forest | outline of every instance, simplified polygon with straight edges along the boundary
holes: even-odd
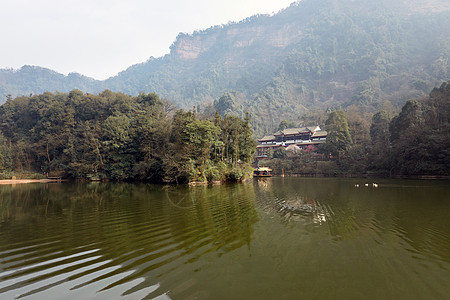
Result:
[[[357,0],[302,0],[273,15],[254,16],[241,21],[194,32],[179,34],[166,56],[156,58],[151,57],[145,62],[131,66],[117,75],[104,81],[99,81],[73,73],[67,76],[39,67],[25,66],[18,70],[0,70],[0,104],[8,94],[14,97],[51,91],[68,92],[75,89],[97,94],[106,89],[136,96],[142,91],[157,93],[160,97],[170,99],[179,107],[188,110],[195,106],[204,108],[223,96],[226,101],[223,112],[230,109],[243,118],[247,111],[257,136],[274,131],[283,119],[299,123],[299,117],[313,110],[342,109],[346,110],[353,105],[366,107],[372,112],[382,109],[383,104],[387,99],[396,107],[402,107],[407,100],[426,97],[434,87],[450,79],[450,6],[447,0]]]
[[[357,176],[380,176],[384,177],[401,176],[414,177],[419,176],[450,176],[450,82],[446,82],[439,87],[433,89],[429,96],[419,99],[408,100],[397,115],[393,106],[387,101],[380,110],[373,114],[365,111],[363,107],[352,106],[344,110],[340,109],[329,112],[315,112],[304,116],[305,125],[322,119],[325,128],[328,132],[327,141],[316,149],[308,149],[304,151],[286,151],[280,148],[273,152],[272,159],[262,163],[273,168],[275,173],[280,174],[283,170],[285,174],[292,175]],[[282,122],[279,126],[285,126],[287,122]]]
[[[195,107],[189,111],[180,110],[169,100],[160,99],[156,93],[146,94],[142,93],[135,97],[106,90],[97,95],[74,90],[68,93],[48,93],[10,98],[0,108],[0,170],[2,178],[9,178],[15,174],[42,174],[73,179],[127,181],[140,181],[160,183],[176,183],[230,181],[239,181],[250,177],[257,139],[248,114],[240,115],[233,113],[232,95],[218,99],[212,107]],[[301,116],[301,125],[286,120],[280,123],[280,128],[317,124],[328,131],[327,141],[316,149],[307,149],[303,151],[286,151],[282,147],[273,152],[271,159],[261,163],[273,168],[275,173],[281,174],[282,169],[286,175],[365,176],[450,176],[450,81],[432,90],[428,97],[409,100],[399,111],[387,100],[378,112],[373,113],[362,105],[333,110],[312,110]]]
[[[216,114],[209,118],[205,118],[194,110],[190,111],[178,109],[169,101],[160,99],[155,93],[141,94],[135,97],[106,90],[97,95],[83,93],[77,89],[67,93],[50,93],[10,98],[0,108],[0,169],[3,178],[9,178],[14,174],[36,173],[72,179],[125,181],[133,180],[162,183],[175,183],[229,181],[240,181],[251,173],[250,165],[256,147],[248,117],[244,120],[234,116],[222,117]]]

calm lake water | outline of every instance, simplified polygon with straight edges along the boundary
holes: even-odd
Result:
[[[160,186],[141,184],[79,184],[71,183],[0,186],[0,299],[255,299],[448,299],[450,295],[450,181],[421,181],[381,180],[378,187],[364,186],[367,180],[347,179],[279,178],[274,177],[243,184],[193,187]]]

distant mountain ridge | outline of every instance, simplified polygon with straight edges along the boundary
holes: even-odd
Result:
[[[180,34],[170,48],[170,53],[160,58],[151,58],[146,62],[135,65],[104,81],[99,81],[77,74],[62,75],[48,69],[26,66],[18,70],[0,70],[0,96],[58,91],[62,92],[79,89],[85,92],[95,93],[107,89],[135,95],[141,92],[155,92],[164,98],[169,98],[182,107],[186,108],[215,102],[215,108],[220,110],[218,99],[225,94],[229,96],[227,109],[242,114],[244,110],[250,112],[257,125],[267,132],[273,131],[272,127],[282,119],[296,120],[303,113],[311,109],[353,105],[365,105],[374,109],[386,100],[401,105],[408,99],[427,95],[432,88],[449,79],[450,73],[450,3],[445,0],[304,0],[292,4],[287,8],[274,15],[256,15],[239,22],[210,28],[190,34]]]
[[[49,69],[36,66],[25,65],[18,70],[12,69],[0,69],[0,96],[3,101],[7,95],[15,96],[42,93],[48,91],[54,92],[55,91],[66,92],[74,89],[78,89],[86,91],[100,91],[101,89],[102,82],[77,73],[71,73],[66,76]]]

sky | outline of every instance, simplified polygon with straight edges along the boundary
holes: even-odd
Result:
[[[189,33],[216,25],[226,24],[231,21],[236,22],[256,14],[275,13],[289,6],[294,0],[82,0],[0,0],[0,68],[9,68],[18,69],[24,65],[45,67],[66,75],[72,72],[78,73],[101,80],[113,76],[134,64],[144,62],[151,57],[160,57],[170,52],[169,48],[180,32]]]

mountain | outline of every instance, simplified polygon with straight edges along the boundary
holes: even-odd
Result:
[[[98,92],[102,90],[103,86],[102,82],[82,75],[77,73],[71,73],[66,76],[49,69],[35,66],[30,66],[26,65],[18,70],[10,69],[0,69],[0,99],[9,95],[14,96],[42,93],[48,91],[55,91],[66,92],[75,89],[92,92]]]
[[[400,107],[408,99],[422,97],[428,94],[432,88],[449,79],[450,75],[450,3],[445,0],[304,0],[292,4],[287,8],[274,15],[257,15],[236,23],[231,23],[188,34],[180,34],[171,47],[169,54],[133,66],[115,76],[104,81],[98,81],[76,74],[66,76],[38,67],[24,67],[18,71],[0,70],[0,95],[15,95],[57,90],[63,92],[77,88],[86,92],[98,92],[106,88],[134,95],[140,92],[155,92],[185,108],[204,107],[209,103],[222,113],[233,111],[242,116],[245,110],[250,113],[260,132],[271,132],[282,119],[298,122],[300,116],[309,110],[317,108],[344,107],[355,104],[374,110],[387,100]]]

